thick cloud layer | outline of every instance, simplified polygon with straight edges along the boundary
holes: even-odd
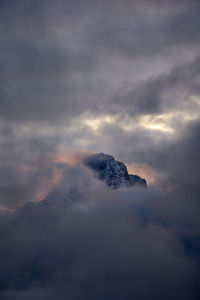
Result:
[[[200,125],[200,62],[199,51],[200,3],[196,0],[106,0],[66,1],[65,0],[0,1],[0,236],[1,240],[0,255],[0,298],[4,300],[59,299],[80,300],[179,299],[188,300],[199,299],[200,217],[199,205]],[[147,179],[148,189],[122,189],[112,192],[95,179],[90,171],[79,163],[86,153],[102,152],[112,155],[132,168],[132,172]]]
[[[140,191],[124,191],[117,194],[104,193],[104,198],[96,196],[91,198],[93,203],[85,204],[80,207],[63,209],[54,207],[27,208],[20,211],[10,223],[5,225],[6,219],[1,232],[3,246],[1,250],[1,299],[53,299],[57,297],[61,299],[106,299],[129,299],[133,298],[152,299],[163,299],[164,294],[167,300],[172,298],[189,299],[195,299],[195,287],[197,283],[198,269],[193,260],[185,256],[183,248],[174,231],[153,220],[144,223],[145,216],[140,216],[142,207],[147,201],[151,201],[151,193],[140,196]]]
[[[92,172],[81,164],[74,166],[63,165],[62,178],[52,192],[43,201],[36,204],[28,203],[13,214],[2,212],[0,219],[1,247],[0,251],[1,267],[0,275],[1,281],[1,299],[53,299],[57,297],[64,299],[129,299],[137,298],[148,299],[198,299],[199,271],[199,180],[199,151],[199,124],[193,124],[185,137],[172,144],[169,149],[162,149],[156,153],[157,159],[150,161],[162,169],[167,169],[167,175],[152,188],[142,189],[138,188],[124,188],[114,191],[107,188],[101,182],[94,180]],[[69,192],[73,190],[74,198],[69,198]]]
[[[117,99],[125,108],[130,108],[130,104],[123,99],[119,99],[120,91],[126,85],[135,85],[138,80],[166,72],[178,65],[186,63],[197,57],[199,46],[199,19],[198,15],[199,7],[198,1],[164,1],[100,1],[83,1],[57,1],[23,1],[16,1],[1,2],[1,29],[2,33],[1,48],[1,115],[4,119],[21,122],[45,121],[58,122],[67,117],[67,121],[85,111],[100,111],[102,104],[110,106],[110,98],[117,92]],[[156,112],[160,101],[159,92],[163,86],[162,79],[157,81],[157,87],[153,85],[136,89],[142,91],[142,96],[136,91],[129,99],[133,99],[135,110],[145,108],[151,112]],[[181,85],[185,86],[185,82],[181,81]]]

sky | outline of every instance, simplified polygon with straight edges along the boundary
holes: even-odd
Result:
[[[165,300],[197,300],[200,296],[200,229],[200,169],[200,17],[200,2],[196,0],[42,0],[0,0],[0,227],[0,299],[5,300],[49,300],[53,299],[64,300]],[[83,157],[98,152],[104,152],[125,163],[130,173],[144,177],[147,181],[147,189],[133,188],[124,188],[114,191],[107,188],[92,175],[81,163]],[[82,192],[72,198],[70,205],[64,205],[63,200],[72,188]]]

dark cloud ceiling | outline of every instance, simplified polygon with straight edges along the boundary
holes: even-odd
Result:
[[[199,299],[199,160],[200,147],[199,136],[200,98],[199,93],[200,73],[199,46],[200,36],[199,1],[192,0],[156,1],[94,1],[29,1],[0,1],[0,207],[0,234],[1,238],[0,257],[0,296],[1,300],[46,299],[73,299],[78,300],[127,299]],[[145,164],[153,173],[154,181],[146,190],[121,190],[116,193],[103,188],[78,162],[76,153],[103,151],[132,166]],[[64,207],[58,202],[72,185],[83,190],[83,194],[75,200],[73,205]],[[47,205],[38,204],[39,200],[48,199],[49,194],[55,198],[55,203]],[[90,188],[85,190],[87,183]]]

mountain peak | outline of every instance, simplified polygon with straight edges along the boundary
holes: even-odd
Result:
[[[114,189],[119,188],[123,186],[129,187],[137,185],[141,186],[146,187],[146,180],[142,178],[137,175],[128,174],[127,168],[126,167],[123,163],[116,160],[115,160],[113,156],[105,154],[102,152],[89,156],[84,159],[83,164],[88,167],[94,172],[96,177],[100,180],[104,182],[110,187]]]

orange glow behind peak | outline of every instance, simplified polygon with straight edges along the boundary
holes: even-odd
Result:
[[[81,162],[84,157],[90,154],[96,153],[96,151],[92,150],[85,150],[85,149],[77,151],[78,150],[66,150],[61,147],[59,147],[57,151],[53,156],[52,158],[53,162],[58,163],[65,163],[73,165],[75,165]]]
[[[44,178],[41,183],[38,190],[37,191],[35,196],[34,199],[35,202],[39,202],[45,199],[50,192],[51,192],[54,187],[60,183],[62,176],[62,171],[54,167],[53,170],[53,175],[51,179],[48,179]]]
[[[131,174],[136,174],[141,177],[146,179],[148,185],[153,185],[155,183],[156,179],[156,170],[151,167],[151,166],[146,163],[133,163],[131,164],[126,164],[128,171]]]
[[[23,165],[19,168],[22,173],[31,172],[37,172],[41,167],[45,168],[51,166],[53,172],[51,178],[43,178],[40,183],[37,187],[35,194],[33,197],[32,201],[39,202],[46,198],[46,197],[60,182],[62,178],[63,170],[58,167],[58,163],[66,164],[75,165],[81,162],[85,156],[90,155],[88,154],[96,153],[96,151],[90,150],[84,150],[84,149],[79,151],[75,150],[67,150],[62,147],[58,147],[56,151],[50,153],[44,157],[37,156],[33,158],[32,162],[28,164]]]

